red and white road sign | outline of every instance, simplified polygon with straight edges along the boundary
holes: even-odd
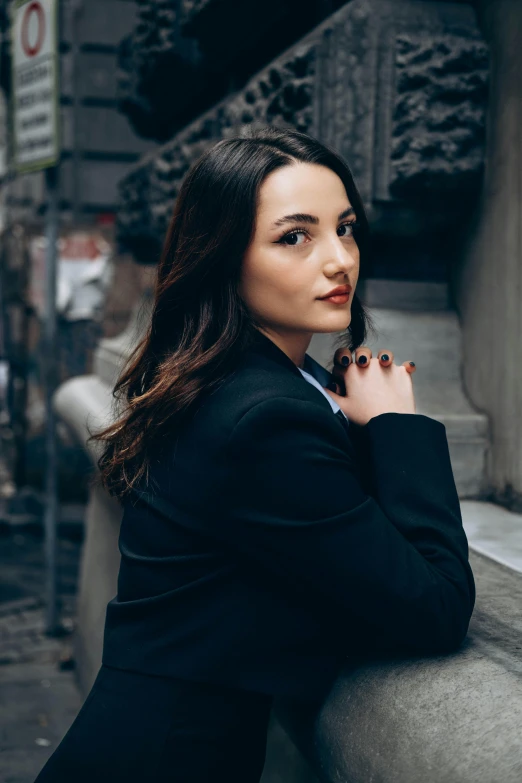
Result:
[[[19,172],[41,169],[56,163],[59,157],[58,43],[57,20],[58,0],[15,0],[11,7],[12,18],[11,23],[13,63],[12,75],[14,148],[15,166]]]

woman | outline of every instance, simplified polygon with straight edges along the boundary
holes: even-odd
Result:
[[[360,197],[346,163],[316,140],[296,131],[270,128],[218,142],[188,172],[178,196],[159,266],[151,326],[116,387],[125,404],[118,421],[97,436],[105,447],[99,463],[104,484],[123,504],[118,592],[107,608],[102,669],[75,722],[37,779],[39,783],[54,781],[150,781],[254,783],[260,779],[265,757],[267,724],[274,695],[322,699],[347,656],[440,654],[458,648],[466,634],[475,596],[444,425],[415,411],[410,362],[394,365],[392,350],[373,352],[363,344],[369,320],[354,290],[368,251],[368,225]],[[334,357],[333,388],[327,391],[319,380],[324,369],[305,353],[314,333],[340,333],[344,338]]]

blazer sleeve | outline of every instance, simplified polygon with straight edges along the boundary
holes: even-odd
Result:
[[[436,654],[457,648],[465,638],[476,597],[444,424],[421,414],[384,413],[371,419],[363,428],[373,494],[367,494],[361,485],[344,430],[330,413],[314,403],[280,396],[256,404],[237,422],[226,444],[225,459],[231,484],[228,488],[224,521],[232,545],[298,590],[326,613],[334,612],[339,624],[345,623],[353,639],[360,635],[387,651]]]

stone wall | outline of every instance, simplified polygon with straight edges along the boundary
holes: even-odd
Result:
[[[397,36],[395,68],[396,74],[396,92],[393,110],[393,124],[391,136],[391,161],[390,192],[396,197],[429,197],[431,193],[450,195],[455,192],[462,196],[476,188],[482,177],[485,135],[484,110],[487,94],[488,59],[486,46],[478,35],[449,34],[437,36],[409,32]]]
[[[457,304],[462,323],[463,379],[467,394],[478,410],[488,412],[492,422],[488,472],[493,490],[491,498],[518,512],[522,512],[522,373],[520,367],[520,346],[522,342],[522,176],[522,97],[520,79],[522,68],[522,4],[514,0],[481,0],[478,4],[482,26],[492,48],[491,97],[488,114],[487,163],[483,187],[480,192],[480,203],[469,229],[460,263],[453,268]]]

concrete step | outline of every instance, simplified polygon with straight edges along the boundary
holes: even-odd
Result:
[[[379,297],[390,282],[398,303],[405,306],[405,310],[367,305],[374,322],[377,336],[369,335],[366,343],[376,355],[379,350],[386,348],[393,350],[395,364],[410,360],[415,361],[417,369],[413,377],[417,413],[429,416],[442,422],[446,429],[457,489],[461,498],[483,498],[487,495],[486,476],[486,456],[489,443],[489,427],[486,415],[473,408],[463,391],[460,369],[461,345],[460,325],[455,311],[442,307],[443,299],[440,284],[429,283],[411,284],[398,281],[381,281],[382,287],[374,286],[371,301],[382,301]],[[339,333],[327,334],[315,334],[311,341],[308,353],[329,371],[333,365],[333,356],[338,346]],[[415,309],[413,300],[417,294],[421,297],[423,309]],[[433,295],[430,309],[430,290]],[[362,293],[362,301],[366,303]]]
[[[377,279],[366,279],[360,281],[357,286],[357,292],[361,299],[368,308],[378,308],[402,310],[430,311],[451,310],[449,291],[447,284],[443,282]]]

